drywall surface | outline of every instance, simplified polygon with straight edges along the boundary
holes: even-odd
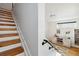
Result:
[[[21,30],[25,40],[27,44],[29,49],[32,56],[34,56],[38,55],[38,11],[37,4],[29,3],[22,3],[24,4],[21,3],[19,4],[14,4],[14,13],[16,20],[16,21],[19,26]]]

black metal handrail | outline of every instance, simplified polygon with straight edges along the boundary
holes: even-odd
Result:
[[[46,44],[47,43],[50,45],[49,50],[53,48],[55,50],[61,54],[63,57],[63,53],[62,55],[61,53],[52,43],[45,39],[44,39],[42,43],[42,45]]]
[[[48,40],[44,39],[42,43],[42,45],[46,44],[47,43],[50,45],[49,50],[52,48],[55,48],[53,49],[57,50]]]

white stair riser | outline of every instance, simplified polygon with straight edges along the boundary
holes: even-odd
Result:
[[[2,22],[1,20],[0,24],[14,24],[16,23],[6,22]]]
[[[16,26],[0,26],[0,28],[16,28]]]
[[[0,31],[0,35],[3,34],[8,34],[17,33],[17,31]]]

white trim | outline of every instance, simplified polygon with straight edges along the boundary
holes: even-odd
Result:
[[[17,30],[19,34],[19,36],[21,40],[22,45],[24,49],[26,56],[31,56],[29,49],[26,42],[25,41],[21,31],[19,26],[15,20],[15,17],[12,11],[12,16],[16,25]]]

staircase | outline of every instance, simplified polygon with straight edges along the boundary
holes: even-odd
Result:
[[[19,35],[17,31],[16,25],[14,21],[12,16],[12,12],[8,10],[1,8],[0,9],[0,56],[24,56],[25,55],[24,50],[21,43]]]

